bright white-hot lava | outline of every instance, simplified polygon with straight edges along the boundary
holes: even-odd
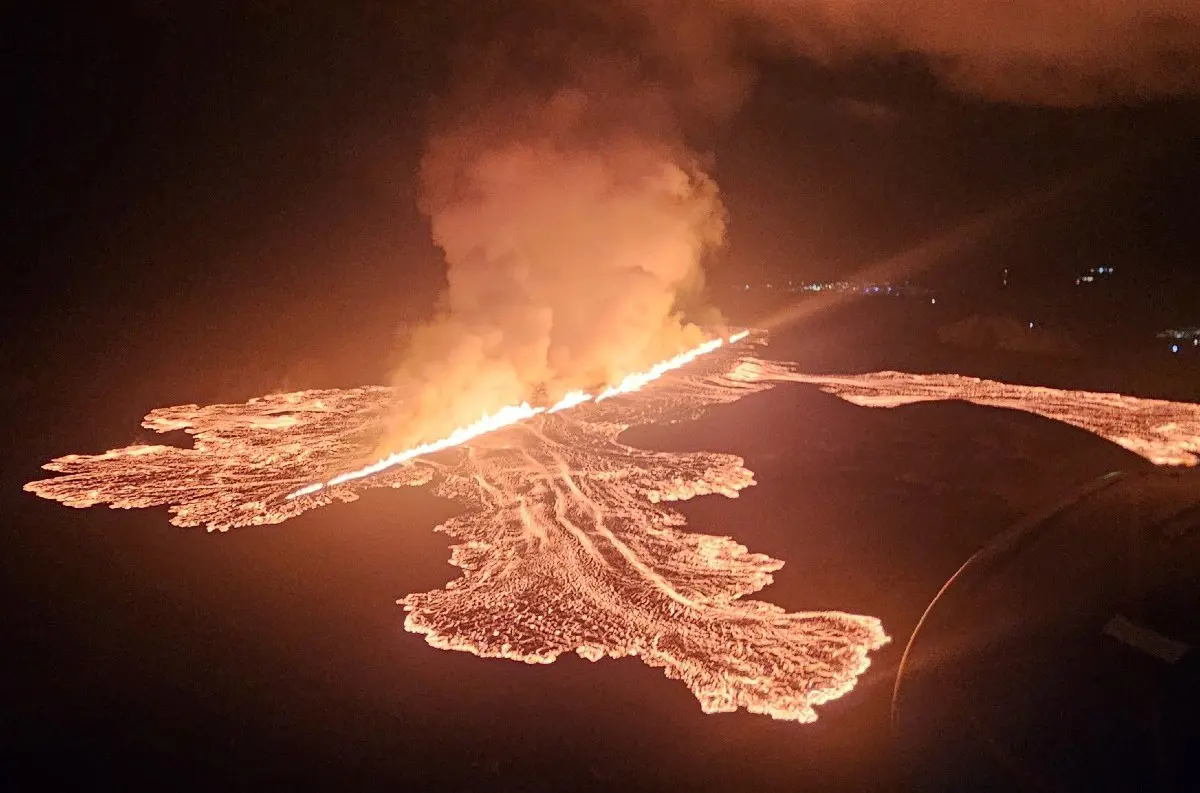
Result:
[[[750,331],[744,330],[726,339],[716,338],[655,365],[647,371],[628,375],[618,385],[606,388],[595,396],[579,390],[571,391],[549,408],[532,406],[528,403],[506,406],[495,412],[484,416],[474,423],[456,429],[444,438],[394,453],[370,465],[336,475],[327,481],[309,484],[287,495],[287,500],[315,493],[326,487],[333,486],[374,475],[407,461],[451,448],[481,435],[512,425],[541,413],[555,413],[594,400],[598,402],[613,396],[637,391],[670,371],[677,369],[717,349],[727,343],[734,343],[747,337]]]

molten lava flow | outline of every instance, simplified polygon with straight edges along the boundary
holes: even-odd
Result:
[[[658,364],[645,372],[631,374],[625,377],[618,385],[606,388],[595,398],[597,402],[617,395],[635,392],[672,370],[684,366],[702,355],[712,352],[725,342],[721,339],[715,339]]]
[[[183,430],[194,435],[193,449],[141,444],[96,455],[67,455],[45,465],[63,476],[32,482],[25,489],[77,508],[102,503],[121,508],[168,505],[175,525],[217,529],[280,522],[336,500],[351,501],[365,488],[433,484],[435,494],[454,500],[464,511],[438,528],[455,538],[450,560],[462,573],[444,588],[405,596],[406,627],[436,647],[542,664],[571,651],[585,658],[636,656],[686,684],[707,712],[743,709],[799,722],[816,719],[816,706],[847,693],[868,665],[868,654],[889,641],[877,618],[834,611],[789,613],[769,603],[746,598],[769,584],[783,562],[752,552],[729,537],[691,532],[671,503],[713,493],[734,497],[755,480],[739,457],[715,452],[664,453],[629,447],[617,439],[628,426],[692,418],[711,405],[733,402],[783,381],[810,383],[858,404],[888,407],[921,400],[960,399],[1029,411],[1090,430],[1160,463],[1194,464],[1200,449],[1200,406],[1103,394],[1017,386],[950,375],[809,376],[782,364],[718,352],[718,339],[593,396],[574,391],[546,410],[518,405],[437,441],[321,483],[300,486],[363,448],[382,433],[398,395],[386,388],[310,391],[269,396],[240,405],[182,406],[152,411],[143,426],[161,432]],[[650,389],[637,389],[690,361],[693,365]],[[446,454],[436,463],[421,456],[439,450]]]
[[[583,391],[576,390],[570,392],[547,410],[548,413],[553,413],[570,408],[588,401],[592,399],[591,395]]]
[[[220,528],[280,522],[338,499],[351,501],[363,487],[424,485],[438,472],[434,493],[458,502],[464,512],[438,528],[456,538],[450,559],[462,575],[442,589],[404,597],[405,626],[437,647],[542,664],[571,651],[587,659],[635,656],[686,684],[707,712],[745,709],[782,719],[812,721],[818,705],[847,693],[869,663],[868,654],[889,641],[876,618],[832,611],[795,613],[746,597],[769,584],[782,562],[748,550],[728,537],[689,532],[672,502],[717,492],[731,498],[755,481],[738,456],[713,452],[663,453],[629,447],[616,439],[630,425],[692,418],[712,404],[731,402],[771,386],[727,378],[735,361],[710,342],[703,352],[693,351],[653,370],[655,377],[693,360],[693,366],[662,383],[620,399],[591,400],[586,394],[572,394],[534,418],[523,408],[406,454],[411,464],[379,468],[367,478],[343,478],[290,499],[281,497],[335,462],[362,451],[384,428],[396,396],[390,389],[370,388],[274,395],[241,405],[185,406],[152,411],[144,426],[163,432],[182,429],[194,435],[194,449],[140,445],[92,456],[69,455],[45,466],[64,475],[28,484],[26,489],[77,507],[105,502],[119,508],[170,505],[174,525]],[[436,464],[419,456],[435,446],[446,451]],[[627,394],[650,380],[623,381]],[[568,410],[590,400],[588,409]]]
[[[745,382],[786,381],[815,384],[825,391],[859,406],[889,408],[924,401],[957,400],[1027,412],[1072,425],[1104,438],[1159,465],[1195,466],[1200,460],[1200,405],[1122,395],[1011,384],[952,374],[917,374],[885,372],[857,375],[810,375],[793,372],[788,365],[772,362],[745,360],[730,375]]]
[[[376,462],[358,469],[337,475],[325,482],[312,483],[296,490],[286,496],[289,500],[316,493],[325,488],[364,478],[387,470],[401,463],[460,445],[476,437],[514,424],[544,412],[553,413],[568,409],[592,400],[593,396],[583,391],[571,391],[550,408],[532,407],[526,402],[516,406],[505,406],[495,413],[486,415],[476,422],[456,429],[447,437],[392,454]],[[594,398],[598,402],[615,395],[635,392],[672,370],[677,369],[729,343],[734,343],[748,337],[749,331],[745,330],[731,336],[728,340],[717,338],[655,365],[649,371],[627,375],[618,386],[607,388]]]
[[[543,412],[544,408],[533,408],[527,402],[516,406],[506,406],[495,413],[484,417],[472,424],[455,430],[445,438],[418,446],[389,456],[365,467],[335,476],[323,484],[316,483],[291,494],[289,498],[309,492],[315,492],[325,486],[333,486],[375,474],[417,457],[432,454],[461,444],[480,435],[508,426]]]

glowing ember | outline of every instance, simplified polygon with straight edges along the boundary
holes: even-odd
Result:
[[[171,505],[172,523],[183,526],[207,524],[210,529],[279,522],[337,499],[356,499],[356,487],[424,484],[437,472],[436,493],[461,503],[465,512],[438,528],[457,539],[450,559],[463,573],[443,589],[404,597],[407,627],[433,646],[542,664],[570,651],[592,660],[633,655],[688,685],[706,712],[744,709],[782,719],[812,721],[816,706],[847,693],[869,663],[867,654],[889,641],[876,618],[835,612],[789,613],[769,603],[742,598],[768,585],[783,562],[752,552],[728,537],[686,532],[684,519],[668,503],[712,492],[732,497],[755,481],[738,456],[715,453],[662,453],[636,449],[616,441],[627,425],[693,417],[710,405],[735,400],[770,386],[729,379],[730,356],[713,356],[667,378],[666,373],[704,354],[694,351],[620,393],[660,378],[661,384],[624,399],[589,402],[577,393],[549,410],[508,412],[487,429],[437,443],[443,453],[436,463],[407,451],[409,463],[294,491],[297,484],[358,451],[383,429],[394,394],[383,387],[277,395],[240,405],[188,406],[155,410],[144,425],[160,431],[183,429],[194,435],[194,449],[141,445],[93,456],[64,456],[46,466],[66,475],[31,483],[26,489],[77,507],[106,503],[118,508]]]
[[[794,372],[784,363],[744,360],[730,376],[745,382],[787,381],[817,384],[822,390],[859,406],[890,408],[922,401],[960,400],[988,406],[1025,411],[1078,427],[1119,445],[1159,465],[1196,466],[1200,452],[1200,405],[1134,397],[1111,393],[1063,390],[1045,387],[1017,385],[952,374],[927,375],[887,372],[858,375],[810,375]]]

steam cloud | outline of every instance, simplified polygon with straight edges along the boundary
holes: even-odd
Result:
[[[473,68],[429,140],[422,166],[422,205],[448,264],[449,285],[437,318],[413,332],[395,384],[409,396],[384,442],[391,450],[440,435],[502,405],[607,383],[700,341],[700,324],[720,324],[700,303],[704,255],[723,241],[724,211],[715,185],[685,141],[683,120],[724,116],[739,107],[752,81],[747,52],[782,52],[834,68],[866,57],[917,56],[952,90],[1000,101],[1068,106],[1184,95],[1200,86],[1200,5],[1192,0],[1016,0],[1002,4],[979,0],[616,0],[579,13],[555,3],[526,0],[498,12],[518,22],[468,58]],[[552,16],[531,21],[522,9]]]
[[[436,436],[501,406],[535,397],[553,401],[572,389],[598,388],[700,342],[717,328],[703,330],[692,319],[718,326],[720,319],[700,305],[703,255],[723,240],[725,214],[715,185],[683,141],[667,91],[644,79],[636,62],[592,53],[557,86],[523,86],[456,115],[430,139],[422,164],[422,207],[448,263],[448,288],[438,318],[413,332],[406,361],[396,379],[402,393],[409,395],[386,442],[391,448]]]

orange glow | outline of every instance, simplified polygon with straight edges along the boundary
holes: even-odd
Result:
[[[288,499],[317,492],[326,487],[331,487],[379,473],[401,463],[459,445],[478,436],[513,424],[543,412],[545,408],[535,408],[526,403],[515,406],[508,406],[470,425],[458,428],[445,438],[424,444],[393,454],[367,466],[335,476],[323,483],[313,483],[288,495]]]
[[[927,400],[958,399],[1032,412],[1087,429],[1161,464],[1195,464],[1200,448],[1200,405],[1007,384],[952,375],[916,375],[891,372],[847,376],[798,374],[791,365],[716,351],[729,342],[714,340],[600,393],[628,395],[589,409],[571,410],[596,398],[576,391],[545,410],[524,405],[496,414],[442,440],[395,455],[414,464],[369,467],[362,475],[300,486],[361,450],[381,429],[397,398],[393,389],[374,387],[275,394],[240,404],[159,408],[147,415],[143,426],[159,432],[191,432],[194,448],[140,444],[95,455],[66,455],[44,466],[63,475],[26,484],[26,490],[77,508],[106,503],[117,508],[169,506],[172,524],[220,529],[282,522],[338,500],[353,501],[365,488],[431,485],[434,494],[454,501],[462,511],[437,528],[454,538],[450,560],[460,574],[440,589],[409,594],[399,601],[407,613],[405,627],[434,647],[540,665],[571,652],[592,661],[633,656],[687,686],[705,712],[744,710],[786,720],[812,722],[819,706],[852,690],[876,650],[889,641],[878,618],[836,611],[790,612],[750,596],[768,586],[784,562],[750,550],[724,534],[691,531],[673,503],[716,493],[733,499],[756,481],[739,456],[719,452],[659,452],[627,446],[618,440],[628,425],[670,421],[771,388],[783,381],[809,383],[859,405],[887,407]],[[702,374],[684,372],[652,389],[642,386],[706,353],[717,363]],[[487,433],[553,411],[556,420],[525,422],[522,431],[494,438]],[[435,464],[419,455],[458,446],[454,455]]]
[[[434,647],[542,665],[571,652],[589,660],[635,657],[687,686],[705,713],[741,710],[804,723],[817,718],[816,707],[849,692],[869,664],[869,654],[889,641],[878,618],[834,611],[792,612],[751,596],[770,584],[782,561],[751,551],[728,536],[691,531],[673,503],[714,493],[733,498],[756,481],[739,456],[720,452],[659,452],[627,446],[617,439],[629,425],[674,420],[772,387],[731,377],[737,353],[716,354],[725,343],[718,339],[620,384],[624,396],[588,410],[570,410],[592,399],[586,393],[571,393],[543,412],[559,412],[554,420],[525,422],[520,432],[488,437],[489,428],[508,426],[541,409],[520,406],[444,439],[403,453],[413,464],[377,468],[373,476],[339,479],[343,486],[300,485],[362,449],[383,427],[397,397],[392,389],[372,387],[275,394],[242,404],[160,408],[143,422],[150,430],[191,432],[194,447],[136,446],[96,455],[67,455],[45,465],[63,475],[27,484],[26,489],[77,508],[102,503],[121,508],[169,505],[173,525],[218,528],[278,523],[338,500],[351,501],[367,488],[431,485],[433,494],[455,501],[461,511],[437,529],[455,538],[449,560],[459,574],[442,588],[404,596],[405,627]],[[649,389],[645,384],[705,353],[716,362],[702,372],[684,372]],[[432,448],[447,449],[458,448],[443,461],[412,459]]]
[[[591,395],[583,391],[576,390],[570,392],[547,410],[548,413],[553,413],[570,408],[588,401],[592,399]]]
[[[628,375],[617,385],[605,389],[595,396],[582,391],[571,391],[550,408],[532,407],[528,402],[503,407],[497,412],[481,417],[477,422],[457,428],[446,437],[397,452],[361,468],[339,474],[324,482],[316,482],[296,490],[286,496],[288,500],[317,493],[324,489],[380,473],[407,461],[458,446],[481,435],[516,424],[541,413],[553,413],[572,408],[589,401],[601,401],[613,396],[637,391],[671,371],[679,368],[729,343],[735,343],[746,337],[750,331],[742,331],[726,339],[716,338],[655,365],[647,371]]]
[[[953,374],[915,374],[889,371],[857,375],[811,375],[794,372],[788,364],[745,358],[730,375],[732,379],[748,382],[788,381],[811,384],[850,403],[865,407],[890,408],[919,402],[957,400],[1027,412],[1083,429],[1162,466],[1195,466],[1200,460],[1200,404],[1134,397],[1120,394],[1059,389],[1040,386],[1019,385]]]

